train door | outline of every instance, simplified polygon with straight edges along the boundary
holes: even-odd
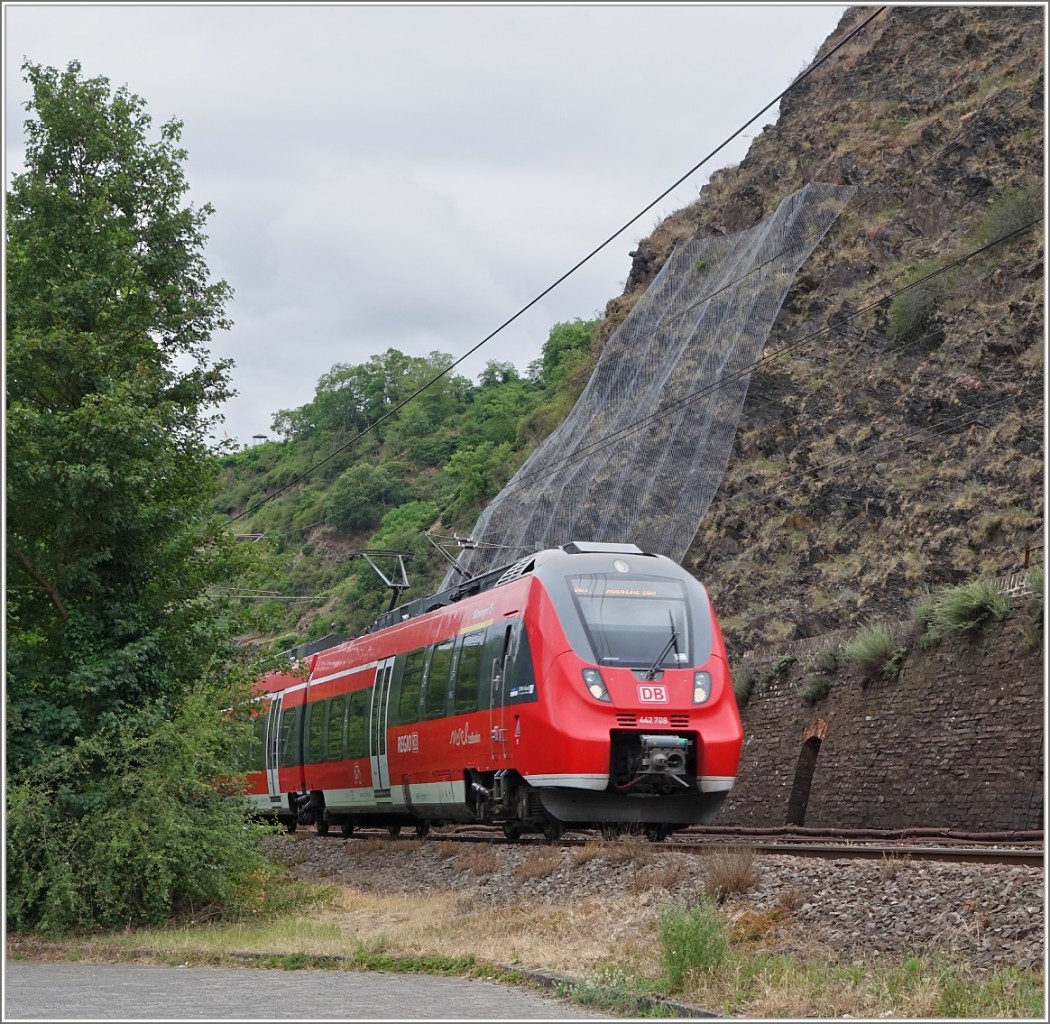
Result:
[[[507,747],[508,739],[505,719],[507,700],[508,655],[512,638],[513,624],[507,624],[503,629],[491,628],[486,647],[484,666],[490,674],[491,681],[489,702],[490,752],[493,760],[504,760],[507,756]]]
[[[391,685],[394,667],[394,658],[389,658],[379,662],[376,672],[375,683],[372,690],[372,701],[370,719],[370,756],[374,793],[377,802],[390,802],[389,768],[386,745],[388,709]]]
[[[266,732],[265,755],[265,766],[269,798],[271,809],[275,810],[281,805],[281,788],[279,778],[280,744],[280,714],[283,694],[278,692],[273,695],[269,710]]]

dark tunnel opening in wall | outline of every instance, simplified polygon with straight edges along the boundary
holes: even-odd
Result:
[[[792,789],[787,809],[786,824],[802,827],[804,823],[818,756],[822,741],[826,733],[826,723],[819,719],[806,728],[803,738],[803,742],[797,763]]]

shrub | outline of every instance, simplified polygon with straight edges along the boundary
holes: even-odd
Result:
[[[1039,221],[1042,216],[1044,204],[1044,190],[1042,180],[1030,180],[1023,185],[1009,189],[990,203],[984,217],[971,234],[972,239],[979,244],[987,244]]]
[[[1005,595],[998,591],[990,581],[978,580],[944,592],[936,603],[934,625],[943,631],[972,632],[978,630],[989,620],[1003,620],[1009,612],[1009,602]]]
[[[894,657],[895,651],[893,641],[888,629],[884,624],[874,624],[864,627],[846,646],[843,653],[845,659],[858,665],[870,677],[882,672]]]
[[[669,991],[681,992],[691,974],[714,972],[727,961],[731,952],[726,926],[714,901],[706,898],[696,905],[690,906],[679,903],[667,907],[661,915],[659,926],[662,964]]]
[[[812,673],[805,676],[801,681],[798,688],[798,693],[802,700],[808,704],[813,705],[828,695],[832,685],[832,681],[828,676]]]
[[[222,751],[232,731],[203,694],[191,696],[172,720],[160,722],[147,736],[125,723],[106,728],[59,753],[48,765],[30,771],[7,791],[7,922],[13,928],[56,937],[80,929],[115,928],[156,924],[188,915],[197,920],[259,911],[267,906],[274,870],[261,853],[259,840],[274,829],[246,821],[244,800],[229,796],[232,788],[217,781],[214,766],[229,764]]]
[[[904,290],[895,296],[890,305],[887,332],[892,341],[902,344],[918,340],[926,333],[931,322],[945,285],[943,275],[918,283],[913,283],[933,273],[937,268],[935,264],[929,263],[921,266],[910,274]]]
[[[813,663],[816,670],[823,673],[832,673],[838,670],[840,661],[839,650],[832,644],[827,644],[818,651],[814,659]]]
[[[935,635],[934,625],[936,621],[937,600],[935,596],[927,591],[915,600],[912,610],[912,629],[914,634],[924,639]],[[924,647],[929,645],[923,642]]]
[[[743,707],[747,704],[754,689],[758,678],[758,672],[753,669],[748,669],[733,676],[733,689],[739,707]]]

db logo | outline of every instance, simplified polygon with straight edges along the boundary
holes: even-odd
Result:
[[[641,703],[668,703],[668,696],[666,688],[661,685],[640,685],[638,688],[638,698]]]

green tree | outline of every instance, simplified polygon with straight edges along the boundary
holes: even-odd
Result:
[[[326,512],[332,523],[349,532],[359,531],[371,526],[377,526],[388,508],[399,503],[403,497],[404,485],[400,477],[394,475],[383,465],[376,467],[362,462],[345,471],[329,489]]]
[[[496,494],[510,475],[508,464],[513,449],[509,442],[497,444],[487,440],[472,447],[465,447],[456,452],[445,466],[445,473],[456,481],[457,488],[443,511],[442,520],[447,523],[452,523],[464,515],[475,511]]]
[[[6,251],[7,689],[7,771],[18,800],[9,802],[8,862],[36,863],[20,845],[33,835],[18,814],[38,801],[72,821],[105,814],[122,788],[112,780],[130,767],[119,758],[83,758],[77,750],[118,734],[123,744],[146,739],[177,716],[188,696],[225,687],[231,624],[205,595],[209,585],[234,579],[242,558],[226,522],[207,513],[219,466],[207,443],[213,407],[230,395],[229,362],[212,362],[206,349],[212,332],[229,326],[223,310],[231,292],[224,281],[211,283],[202,253],[209,207],[186,206],[180,121],[166,122],[153,142],[144,102],[123,88],[113,91],[105,78],[83,79],[75,61],[63,72],[26,62],[22,68],[32,89],[24,171],[14,176],[9,190]],[[233,768],[217,745],[193,762],[196,777],[182,780],[195,801]],[[18,876],[8,890],[22,926],[45,919],[46,879],[34,902],[21,887]],[[147,917],[177,906],[181,892],[176,884],[160,903],[149,903]],[[170,857],[193,857],[194,829],[188,826]],[[47,918],[87,923],[91,908],[71,918]],[[80,765],[63,779],[61,765]]]
[[[556,323],[550,330],[547,342],[543,346],[541,358],[529,365],[530,376],[547,388],[558,386],[579,366],[590,351],[598,321],[585,321],[578,319],[571,322]]]

